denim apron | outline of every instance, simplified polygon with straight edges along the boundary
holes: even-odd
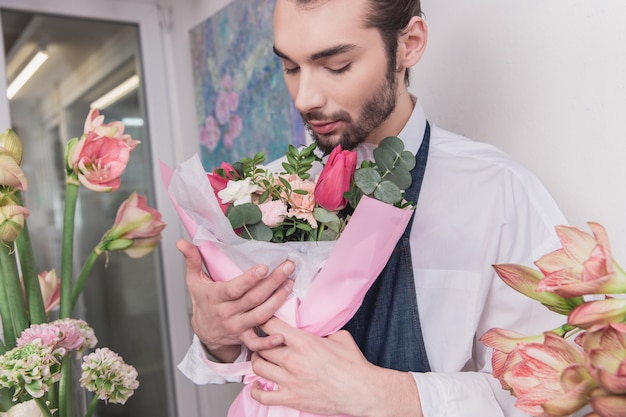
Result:
[[[417,305],[415,285],[410,248],[409,238],[415,211],[384,269],[368,291],[360,308],[344,328],[350,332],[364,355],[371,363],[386,368],[402,371],[429,372],[430,368],[423,340]],[[416,157],[416,167],[411,171],[412,185],[405,193],[405,198],[416,206],[427,161],[430,137],[430,127],[427,122],[422,143]]]

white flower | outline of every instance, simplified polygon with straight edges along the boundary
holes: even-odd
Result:
[[[252,183],[250,178],[246,178],[242,180],[229,181],[224,189],[218,192],[218,195],[224,205],[225,204],[232,202],[235,206],[246,203],[251,203],[251,195],[260,190],[259,186]]]
[[[134,367],[125,363],[121,357],[114,352],[107,348],[98,348],[92,353],[84,357],[82,368],[83,370],[80,381],[81,386],[94,393],[99,399],[109,402],[124,404],[134,391],[139,385],[137,378],[138,373]]]
[[[25,402],[19,403],[15,405],[5,413],[1,415],[4,417],[44,417],[40,409],[35,400],[30,400]]]

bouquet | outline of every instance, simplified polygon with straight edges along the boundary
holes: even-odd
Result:
[[[562,244],[562,248],[546,255],[534,263],[539,270],[515,264],[494,265],[496,272],[508,285],[525,295],[538,301],[551,310],[567,317],[566,324],[538,335],[528,336],[504,329],[491,329],[481,337],[481,342],[494,349],[492,358],[493,374],[504,388],[517,398],[516,406],[529,415],[545,417],[568,416],[588,405],[592,410],[585,417],[609,417],[626,416],[626,299],[619,296],[626,293],[626,274],[612,257],[608,236],[604,228],[599,223],[588,223],[593,235],[571,226],[557,226],[556,230]]]
[[[273,269],[288,258],[296,264],[293,294],[275,315],[293,326],[321,336],[336,332],[352,317],[362,302],[367,291],[384,267],[413,212],[412,205],[404,201],[404,190],[412,184],[410,172],[415,164],[415,158],[397,137],[389,137],[382,141],[374,153],[375,161],[364,161],[357,170],[356,153],[336,147],[325,162],[315,154],[315,143],[302,149],[290,147],[281,164],[262,166],[264,158],[261,153],[231,165],[224,163],[207,176],[197,156],[182,164],[174,171],[162,165],[163,179],[174,204],[188,232],[199,249],[211,277],[215,280],[228,280],[261,262]],[[291,409],[263,406],[250,397],[250,383],[259,378],[253,373],[249,362],[232,364],[208,364],[217,374],[242,377],[246,385],[229,410],[229,416],[302,416],[307,415]]]
[[[97,340],[93,330],[85,321],[72,317],[72,310],[98,257],[114,250],[122,251],[132,258],[139,258],[151,252],[158,244],[165,224],[158,211],[148,206],[145,197],[133,193],[120,206],[114,224],[104,234],[83,265],[77,277],[72,270],[75,210],[80,186],[94,192],[111,192],[117,190],[131,153],[139,142],[124,133],[124,125],[120,122],[105,123],[97,108],[88,113],[82,137],[72,139],[66,144],[65,159],[66,182],[60,278],[54,269],[38,273],[26,220],[31,212],[23,205],[21,192],[27,191],[28,182],[21,169],[22,149],[19,137],[10,128],[0,135],[0,310],[3,336],[0,346],[0,406],[7,416],[21,415],[70,417],[75,415],[72,367],[74,359],[82,359],[80,386],[92,393],[93,398],[86,412],[87,417],[92,415],[99,400],[124,404],[138,386],[137,370],[108,348],[96,348]]]

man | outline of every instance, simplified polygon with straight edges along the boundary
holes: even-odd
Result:
[[[490,351],[477,340],[493,326],[533,335],[563,321],[542,306],[508,288],[494,273],[491,265],[498,263],[530,264],[545,253],[559,246],[552,226],[566,222],[545,189],[533,175],[491,146],[474,142],[428,124],[419,101],[408,92],[408,69],[419,62],[427,44],[427,29],[417,0],[277,0],[274,15],[275,53],[283,60],[285,81],[296,106],[320,147],[328,151],[337,145],[357,151],[362,158],[371,158],[372,149],[386,136],[399,136],[413,153],[428,152],[418,203],[409,232],[410,253],[401,258],[410,265],[410,291],[383,292],[376,287],[345,331],[321,338],[291,327],[272,316],[291,291],[293,266],[289,261],[270,273],[262,264],[227,283],[214,283],[202,273],[200,257],[191,244],[181,240],[178,246],[187,261],[187,281],[193,304],[192,326],[197,337],[180,369],[197,383],[228,381],[205,370],[202,363],[208,350],[213,359],[226,362],[239,361],[251,350],[254,373],[277,384],[280,389],[266,392],[259,386],[252,387],[252,397],[263,404],[285,406],[314,414],[362,416],[520,416],[513,399],[490,374]],[[387,322],[379,322],[387,307],[394,311]],[[396,279],[394,270],[374,285]],[[414,305],[405,312],[395,313],[397,306]],[[411,334],[416,347],[406,344],[405,334]],[[397,340],[404,345],[389,355]],[[385,332],[381,338],[369,324]],[[269,336],[258,337],[256,327]]]

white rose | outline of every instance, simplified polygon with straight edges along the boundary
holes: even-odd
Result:
[[[235,206],[246,203],[251,203],[251,195],[261,188],[257,185],[251,183],[250,178],[244,178],[246,179],[235,181],[229,181],[224,189],[218,192],[218,196],[222,201],[223,205],[232,202]]]

